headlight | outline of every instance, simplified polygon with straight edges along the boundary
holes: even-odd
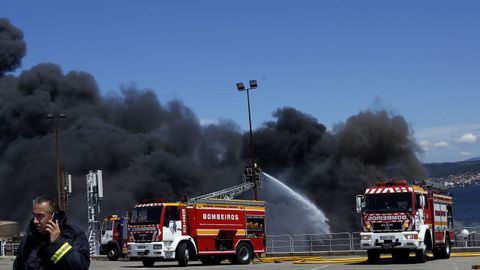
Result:
[[[405,234],[405,238],[408,240],[411,240],[418,239],[418,234],[408,234],[406,236]]]
[[[366,241],[371,240],[371,235],[363,235],[362,237],[361,235],[361,240]]]
[[[153,249],[162,249],[162,245],[160,244],[155,244],[157,245],[153,245]]]

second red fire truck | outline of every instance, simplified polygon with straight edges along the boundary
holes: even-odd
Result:
[[[260,255],[266,251],[265,208],[265,202],[256,200],[234,200],[233,197],[253,187],[253,181],[247,181],[242,184],[234,187],[190,199],[185,198],[179,202],[168,202],[161,200],[147,200],[135,206],[132,212],[128,228],[129,235],[128,244],[128,257],[132,260],[141,260],[144,266],[153,266],[155,261],[168,260],[177,260],[180,266],[186,266],[189,260],[199,259],[203,264],[210,265],[220,264],[221,261],[226,259],[235,264],[248,264],[253,258],[255,254]]]
[[[455,238],[453,226],[452,206],[453,202],[452,197],[448,195],[446,188],[440,184],[431,182],[426,182],[410,185],[405,181],[378,182],[374,187],[367,188],[364,195],[357,196],[357,212],[362,214],[362,231],[360,235],[360,247],[367,251],[369,263],[378,263],[381,253],[391,253],[394,260],[399,261],[406,260],[413,251],[417,261],[422,263],[426,261],[428,251],[432,251],[435,258],[449,258],[452,246]]]

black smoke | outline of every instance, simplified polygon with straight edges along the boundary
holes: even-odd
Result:
[[[25,222],[30,218],[31,199],[40,194],[56,194],[55,143],[54,122],[46,118],[47,113],[66,112],[66,118],[58,120],[61,168],[73,176],[74,194],[69,205],[68,215],[76,222],[85,225],[87,217],[85,187],[85,176],[89,170],[103,169],[105,197],[102,206],[103,213],[123,213],[136,202],[146,198],[165,198],[177,200],[184,194],[197,195],[214,191],[240,183],[243,165],[249,160],[248,136],[232,121],[222,121],[216,124],[202,125],[191,109],[178,100],[162,103],[157,98],[153,90],[125,86],[116,94],[102,96],[93,76],[85,72],[70,71],[66,73],[56,64],[39,64],[17,76],[5,74],[18,68],[25,49],[22,32],[4,20],[0,20],[0,52],[10,52],[0,55],[0,169],[1,199],[0,218]],[[418,149],[411,136],[411,132],[403,118],[380,111],[368,111],[356,115],[329,131],[313,117],[292,108],[281,108],[274,113],[275,120],[267,122],[254,133],[256,157],[262,168],[305,194],[325,211],[334,230],[355,230],[354,195],[361,192],[366,185],[386,176],[418,177],[424,173],[414,154]],[[11,41],[3,42],[4,36],[10,37]]]
[[[0,18],[0,78],[7,72],[15,70],[15,68],[19,67],[21,63],[21,59],[25,56],[26,52],[26,44],[23,39],[23,32],[11,24],[8,19]]]
[[[0,197],[4,207],[0,208],[0,219],[10,219],[24,222],[30,218],[31,199],[39,194],[56,194],[55,135],[55,122],[45,118],[48,113],[66,112],[66,118],[58,120],[61,169],[73,175],[74,195],[70,203],[69,216],[79,223],[86,224],[85,175],[91,170],[102,169],[104,174],[105,196],[102,207],[104,213],[115,212],[122,214],[136,202],[146,198],[166,198],[177,200],[184,194],[197,195],[236,184],[241,181],[242,164],[240,160],[242,138],[238,126],[230,121],[225,121],[212,125],[202,126],[193,112],[181,102],[176,100],[162,105],[152,90],[141,90],[132,86],[124,87],[115,95],[101,96],[95,79],[89,73],[73,71],[66,73],[56,64],[45,63],[24,71],[17,77],[10,75],[0,77],[0,185]],[[1,57],[2,71],[13,71],[19,65],[22,54],[18,48],[24,48],[23,33],[5,20],[1,20],[2,37],[0,51],[10,53]],[[12,37],[10,41],[4,41],[4,36]]]
[[[379,180],[393,177],[409,179],[425,178],[425,170],[414,154],[421,150],[413,140],[411,131],[403,117],[389,114],[385,110],[369,111],[362,112],[349,118],[345,123],[338,125],[330,132],[313,117],[292,108],[282,108],[273,113],[276,120],[265,123],[263,127],[257,130],[254,135],[256,153],[259,163],[265,171],[287,181],[292,186],[302,191],[324,211],[329,219],[331,228],[336,231],[350,231],[359,229],[359,218],[355,213],[355,195],[363,192],[365,188]]]

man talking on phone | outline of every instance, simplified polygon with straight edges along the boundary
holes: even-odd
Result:
[[[27,231],[19,247],[16,258],[13,265],[13,270],[29,270],[66,269],[84,270],[88,269],[90,264],[89,249],[89,244],[85,234],[82,230],[75,226],[67,223],[64,212],[58,210],[55,202],[51,197],[45,196],[41,196],[34,199],[32,208],[33,218],[27,227]]]

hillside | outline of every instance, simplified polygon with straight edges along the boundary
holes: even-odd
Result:
[[[460,174],[468,172],[480,172],[480,160],[469,160],[467,161],[454,162],[436,163],[428,163],[423,165],[427,168],[429,178],[430,177],[443,177],[451,175]]]

